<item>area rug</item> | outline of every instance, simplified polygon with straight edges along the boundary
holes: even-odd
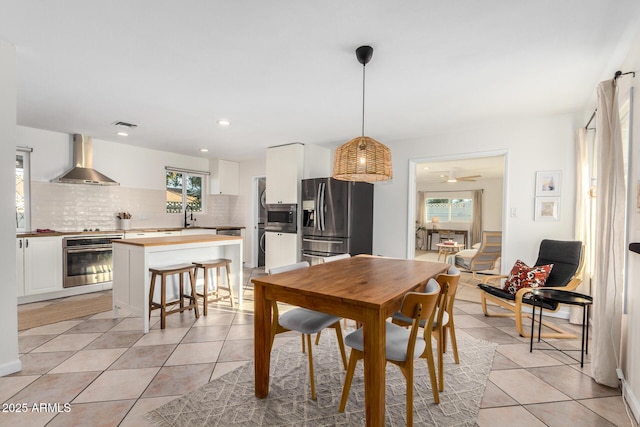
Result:
[[[313,347],[316,382],[317,401],[311,400],[308,376],[308,358],[301,351],[299,338],[289,340],[272,350],[270,389],[268,398],[259,399],[254,396],[254,363],[250,362],[182,397],[172,401],[146,414],[147,421],[159,426],[335,426],[365,426],[363,367],[358,363],[345,413],[338,412],[344,374],[333,330],[325,330],[319,346]],[[445,391],[440,393],[440,404],[434,404],[427,367],[423,359],[415,362],[414,424],[418,426],[474,426],[494,356],[496,344],[477,340],[461,334],[458,340],[460,365],[454,364],[450,350],[445,356]],[[406,426],[406,387],[404,377],[396,366],[388,364],[386,372],[386,426]]]
[[[85,295],[54,301],[46,305],[35,303],[33,308],[19,308],[18,313],[18,330],[20,331],[63,321],[95,314],[110,310],[113,308],[112,296],[111,292],[103,292],[94,296]]]

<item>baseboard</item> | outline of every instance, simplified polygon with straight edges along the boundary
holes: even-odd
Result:
[[[640,402],[637,397],[633,393],[630,387],[628,387],[626,382],[624,378],[621,379],[622,385],[622,394],[624,399],[631,410],[636,423],[640,425]]]
[[[0,364],[0,377],[6,376],[22,370],[22,365],[20,359],[15,359],[15,360],[2,364]]]

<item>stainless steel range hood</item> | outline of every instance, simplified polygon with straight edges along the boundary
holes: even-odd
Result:
[[[88,136],[77,134],[73,134],[73,160],[74,166],[59,177],[52,180],[52,182],[99,185],[118,185],[120,184],[92,168],[92,138]]]

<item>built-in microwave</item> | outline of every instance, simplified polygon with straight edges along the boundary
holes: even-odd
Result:
[[[265,231],[274,231],[290,233],[297,233],[297,204],[269,204],[267,207],[267,221],[265,227]]]

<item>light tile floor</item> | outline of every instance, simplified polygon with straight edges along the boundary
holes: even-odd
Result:
[[[19,334],[20,355],[23,365],[23,371],[0,379],[0,399],[4,404],[0,419],[0,426],[91,426],[99,424],[105,426],[146,426],[144,414],[253,359],[253,307],[250,277],[261,274],[258,269],[245,269],[244,307],[231,309],[226,302],[209,304],[209,315],[195,320],[191,312],[169,315],[165,331],[160,329],[156,310],[152,319],[152,328],[148,335],[141,334],[141,319],[123,315],[115,320],[109,312],[31,329]],[[628,416],[619,390],[598,385],[589,376],[589,357],[582,370],[576,361],[557,351],[529,351],[529,340],[518,336],[512,319],[484,317],[478,304],[467,296],[475,290],[463,285],[465,298],[455,301],[456,333],[499,343],[477,420],[478,426],[634,426]],[[564,340],[553,343],[571,349],[579,348],[579,340]],[[28,401],[27,412],[17,412],[16,406]],[[292,332],[276,337],[276,345],[280,344]],[[46,405],[34,411],[33,402]]]

